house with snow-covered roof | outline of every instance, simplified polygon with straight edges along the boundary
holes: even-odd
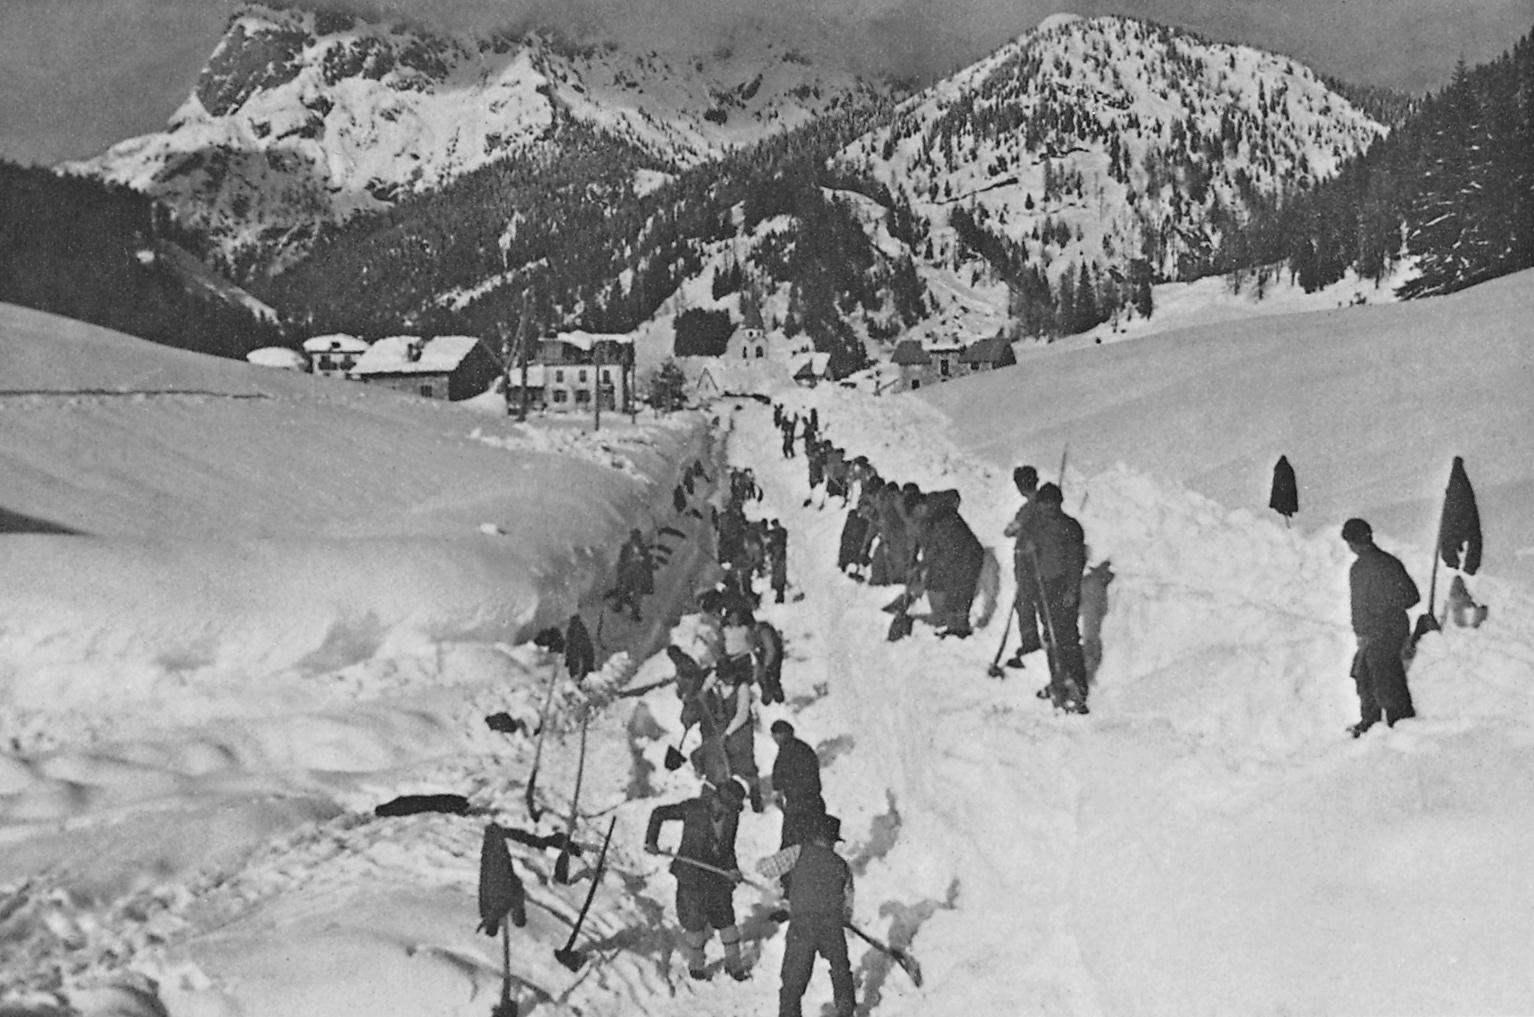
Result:
[[[500,365],[476,336],[439,336],[429,339],[413,336],[393,336],[377,340],[353,365],[350,375],[363,382],[377,384],[424,397],[457,401],[483,393],[501,372]]]
[[[898,371],[899,381],[897,388],[900,391],[916,390],[933,381],[933,358],[917,339],[906,339],[898,342],[891,356],[891,362]]]
[[[634,342],[632,336],[625,334],[592,333],[573,329],[541,341],[532,362],[543,367],[544,407],[553,412],[592,411],[594,399],[600,398],[601,409],[628,413],[633,409],[634,391]]]
[[[318,375],[333,377],[348,377],[352,368],[360,357],[367,352],[369,345],[365,340],[346,334],[331,334],[313,337],[304,341],[302,345],[311,372]]]
[[[969,374],[1015,365],[1017,361],[1011,345],[1002,335],[998,335],[979,340],[966,346],[959,355],[959,362],[963,369],[962,373]]]

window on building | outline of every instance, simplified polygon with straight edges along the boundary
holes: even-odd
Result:
[[[755,350],[755,356],[758,358],[764,358],[764,348],[761,346],[757,346]]]
[[[562,404],[568,402],[568,392],[563,389],[555,389],[552,394],[554,404]]]
[[[424,384],[419,386],[419,394],[424,397],[431,398],[434,394],[434,386],[430,384]]]
[[[555,381],[561,384],[564,380],[564,372],[561,370],[555,370]]]
[[[914,390],[921,388],[921,380],[918,378],[912,378],[910,384],[910,388]]]
[[[588,404],[591,400],[591,392],[586,389],[577,389],[575,392],[575,401],[579,404]]]
[[[940,372],[941,376],[946,378],[950,376],[950,361],[946,358],[939,361]]]
[[[579,382],[584,383],[588,382],[587,371],[583,369],[578,372],[578,378]]]

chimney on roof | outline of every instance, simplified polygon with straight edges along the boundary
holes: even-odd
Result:
[[[423,340],[419,339],[412,339],[407,346],[407,359],[412,363],[417,362],[421,359],[423,347]]]

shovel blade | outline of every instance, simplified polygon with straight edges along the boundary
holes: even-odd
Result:
[[[559,949],[555,951],[555,959],[564,967],[573,972],[579,971],[584,962],[584,955],[578,951],[571,949]]]
[[[561,884],[568,884],[570,880],[570,856],[568,850],[561,850],[554,867],[554,875],[555,881]]]
[[[668,746],[664,763],[665,767],[668,771],[675,771],[681,768],[685,762],[685,758],[681,752],[673,746]]]

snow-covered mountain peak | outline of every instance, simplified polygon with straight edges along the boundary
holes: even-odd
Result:
[[[804,123],[871,87],[854,73],[827,64],[790,45],[720,46],[698,53],[625,50],[616,44],[582,45],[549,33],[438,34],[415,27],[370,22],[350,15],[252,6],[233,18],[188,98],[171,118],[166,131],[124,141],[97,158],[67,167],[154,193],[191,221],[208,227],[231,258],[246,250],[260,257],[283,245],[296,252],[321,223],[390,204],[405,192],[436,187],[499,159],[527,157],[571,124],[596,132],[634,153],[619,174],[639,167],[670,172]]]
[[[1085,271],[1098,291],[1165,280],[1190,279],[1221,269],[1222,248],[1266,203],[1327,176],[1386,131],[1293,59],[1245,46],[1211,42],[1189,32],[1131,18],[1054,16],[989,55],[903,103],[890,123],[850,144],[838,157],[846,171],[877,180],[934,227],[930,261],[963,275],[966,286],[991,279],[992,305],[1010,298],[1002,276],[1016,284],[1026,269],[1039,293]]]

